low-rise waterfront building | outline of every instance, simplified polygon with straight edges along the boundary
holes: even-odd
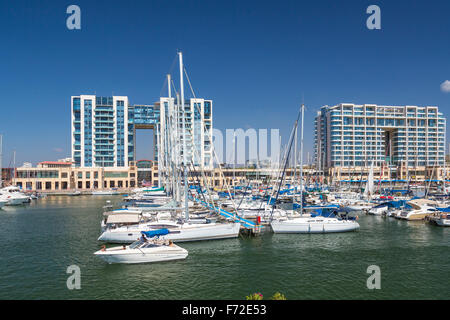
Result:
[[[16,173],[12,183],[26,191],[61,192],[67,192],[75,189],[81,191],[98,190],[115,188],[123,190],[136,187],[137,185],[137,168],[133,161],[129,167],[94,168],[92,167],[73,167],[62,162],[52,162],[46,161],[40,163],[36,168],[22,167],[16,168]]]
[[[140,168],[133,162],[126,168],[79,168],[67,166],[53,167],[47,167],[48,162],[40,163],[38,167],[32,168],[20,167],[16,169],[16,177],[11,182],[26,191],[53,192],[67,192],[75,190],[87,191],[117,188],[123,190],[127,190],[144,184],[157,186],[159,182],[157,165],[148,166],[151,162],[141,161]],[[211,170],[204,170],[208,186],[222,189],[228,186],[245,185],[249,183],[256,184],[275,184],[279,177],[279,170],[266,168],[215,168]],[[450,172],[443,167],[429,166],[410,168],[405,166],[391,167],[385,165],[374,168],[374,180],[385,183],[391,181],[395,183],[422,183],[429,180],[443,181],[445,176],[448,181],[450,177]],[[371,167],[342,167],[330,168],[325,175],[311,166],[304,166],[303,173],[305,183],[312,184],[333,183],[331,184],[351,182],[358,183],[367,179]],[[299,184],[300,169],[294,174],[294,168],[286,168],[284,182],[295,184]],[[188,175],[189,183],[205,185],[200,172],[189,171]]]

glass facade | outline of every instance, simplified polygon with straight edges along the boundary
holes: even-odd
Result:
[[[73,110],[72,112],[73,116],[73,123],[72,127],[73,135],[73,150],[74,150],[73,154],[73,158],[76,166],[81,166],[81,103],[80,98],[74,98],[72,102],[72,106]]]
[[[92,166],[93,153],[92,142],[92,100],[86,99],[88,100],[84,100],[84,167],[88,167]]]
[[[154,161],[158,159],[158,141],[160,125],[161,111],[168,115],[168,110],[161,110],[161,104],[149,105],[138,105],[128,106],[128,97],[100,97],[89,95],[72,96],[72,155],[75,167],[127,167],[131,161],[135,161],[135,129],[154,129]],[[188,130],[192,129],[192,135],[186,134],[187,155],[191,157],[195,155],[194,163],[198,165],[204,159],[206,165],[210,164],[211,159],[212,123],[212,101],[200,99],[186,100],[185,107],[185,119]],[[180,112],[180,124],[182,120],[182,112]],[[168,108],[167,102],[164,106]]]
[[[93,124],[95,133],[94,138],[94,157],[95,165],[99,167],[110,167],[114,166],[115,160],[115,156],[114,152],[115,146],[115,132],[114,119],[115,117],[114,112],[113,99],[104,97],[96,97],[95,115],[94,124]]]
[[[116,119],[117,149],[117,166],[121,167],[125,166],[125,115],[124,101],[119,100],[118,102],[117,100],[116,110],[117,116],[116,114]]]
[[[446,119],[437,107],[423,107],[385,106],[365,105],[361,106],[341,104],[333,107],[322,107],[315,120],[315,160],[319,168],[325,168],[339,166],[347,167],[362,166],[369,166],[373,162],[377,167],[385,163],[391,165],[397,165],[404,163],[409,166],[423,166],[444,165]]]

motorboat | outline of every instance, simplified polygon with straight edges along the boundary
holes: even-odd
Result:
[[[433,223],[439,226],[448,227],[450,226],[450,207],[445,207],[447,208],[436,208],[438,211],[434,213],[428,217],[429,222]]]
[[[104,248],[94,253],[98,257],[111,264],[116,263],[134,264],[139,263],[150,263],[185,259],[189,255],[187,250],[176,245],[167,239],[161,239],[158,237],[168,235],[170,230],[164,229],[163,229],[146,232],[142,232],[145,236],[138,240],[127,246],[120,246],[109,248]],[[145,237],[151,238],[156,237],[155,239],[147,240]]]
[[[81,192],[77,190],[73,192],[68,194],[70,196],[80,196],[81,194]]]
[[[381,203],[375,206],[371,209],[368,212],[369,215],[373,215],[395,217],[405,209],[411,209],[412,207],[408,203],[406,200],[398,200],[394,201],[389,201]]]
[[[396,218],[406,220],[423,220],[427,217],[438,211],[436,208],[439,204],[438,202],[430,200],[424,199],[415,199],[406,203],[411,206],[411,210],[404,210],[396,216]]]
[[[141,234],[142,231],[150,231],[158,229],[165,228],[169,230],[169,233],[164,237],[175,242],[208,240],[232,238],[238,238],[240,227],[240,223],[216,223],[209,219],[206,219],[206,223],[193,223],[181,219],[177,221],[171,220],[159,220],[148,222],[129,225],[121,225],[119,223],[116,227],[112,226],[105,229],[98,239],[98,240],[112,243],[131,243],[137,239]]]
[[[31,198],[23,193],[21,191],[18,187],[13,186],[10,186],[0,189],[0,197],[5,200],[5,199],[9,202],[5,205],[11,206],[16,205],[21,205],[25,203],[29,203],[31,200]]]
[[[439,217],[440,218],[434,219],[435,224],[439,226],[450,227],[450,214],[446,214],[442,213]]]

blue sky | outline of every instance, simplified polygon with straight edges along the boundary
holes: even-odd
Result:
[[[307,107],[305,122],[305,151],[312,151],[314,114],[323,104],[334,105],[342,102],[399,105],[437,105],[447,116],[450,105],[450,94],[440,91],[440,83],[450,79],[450,1],[444,1],[299,1],[218,1],[16,1],[0,2],[0,31],[1,35],[0,66],[0,133],[4,135],[3,164],[7,167],[12,158],[12,150],[17,150],[17,162],[52,160],[70,155],[70,96],[80,94],[127,95],[132,103],[152,103],[157,100],[163,88],[165,75],[172,68],[178,48],[183,51],[186,65],[197,96],[214,99],[214,126],[218,128],[280,128],[286,142],[303,96]],[[373,3],[381,7],[381,30],[367,30],[366,25],[366,8]],[[81,7],[81,30],[67,30],[66,25],[66,9],[71,3]],[[141,149],[137,156],[145,156]]]

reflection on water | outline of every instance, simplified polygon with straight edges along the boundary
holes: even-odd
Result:
[[[420,222],[410,222],[381,217],[359,216],[360,230],[356,232],[335,234],[314,234],[284,235],[265,234],[260,237],[186,243],[180,244],[190,252],[187,260],[165,263],[134,265],[107,265],[92,254],[102,246],[97,241],[100,231],[102,208],[106,200],[111,200],[114,205],[120,203],[121,196],[103,197],[81,196],[77,197],[57,196],[37,200],[26,206],[8,207],[0,211],[0,244],[1,248],[0,271],[0,298],[5,299],[243,299],[251,292],[262,292],[266,297],[279,290],[290,299],[446,299],[450,286],[448,274],[450,274],[449,228],[440,228]],[[373,291],[366,289],[367,267],[373,264],[380,266],[382,275],[381,285],[382,289]],[[66,286],[66,268],[74,263],[81,268],[81,290],[68,290]]]

